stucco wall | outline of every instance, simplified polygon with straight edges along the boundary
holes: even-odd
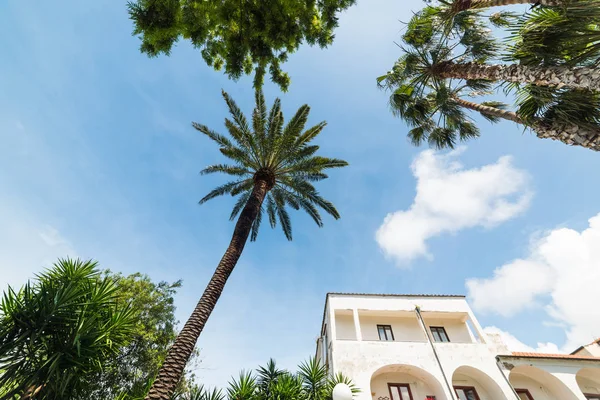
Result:
[[[584,346],[584,348],[575,354],[581,355],[597,357],[600,357],[600,344],[596,343],[595,343]]]
[[[329,341],[330,373],[340,372],[351,378],[362,391],[355,400],[383,400],[390,397],[387,383],[409,383],[414,400],[424,399],[426,395],[435,395],[438,400],[454,400],[456,394],[447,386],[444,373],[450,385],[475,387],[481,400],[515,400],[515,395],[505,377],[510,379],[516,388],[528,389],[536,400],[585,400],[582,391],[589,393],[600,393],[600,363],[589,360],[572,360],[501,356],[509,352],[497,338],[491,338],[484,333],[464,298],[439,298],[400,296],[354,296],[330,295],[325,318]],[[441,369],[415,313],[416,305],[420,308],[426,326],[444,326],[451,343],[435,343]],[[377,330],[377,325],[392,325],[395,341],[380,341]],[[358,315],[362,341],[356,340],[354,318]],[[480,336],[481,342],[473,341],[473,332]],[[501,361],[501,371],[496,363],[496,354]],[[333,322],[328,318],[331,314],[338,314]],[[462,321],[469,321],[473,327],[471,331],[467,323]]]
[[[451,319],[427,318],[425,316],[424,321],[428,328],[432,326],[439,327],[444,327],[445,330],[449,338],[450,342],[459,343],[472,343],[473,341],[468,329],[466,323],[459,321],[461,320]]]
[[[395,341],[419,341],[424,342],[426,339],[422,329],[419,325],[416,314],[412,317],[398,318],[383,316],[366,316],[364,312],[359,314],[360,326],[363,340],[379,340],[377,325],[391,325]]]
[[[338,340],[356,340],[354,321],[352,314],[336,312],[336,331]]]
[[[577,377],[577,380],[578,384],[583,392],[589,394],[600,394],[600,386],[598,382],[593,381],[593,380],[581,377]]]
[[[554,398],[549,396],[548,390],[544,388],[542,384],[524,375],[520,374],[514,374],[510,373],[510,381],[515,389],[527,389],[535,400],[551,400]]]
[[[453,297],[443,298],[439,298],[391,296],[359,296],[329,295],[330,307],[334,309],[351,309],[356,308],[361,310],[402,311],[407,311],[414,312],[415,306],[420,306],[422,311],[451,312],[471,312],[464,298],[457,298]]]
[[[465,386],[474,387],[477,392],[479,396],[480,400],[494,400],[486,388],[483,383],[481,383],[472,377],[459,373],[455,373],[452,379],[452,386]]]
[[[529,390],[536,400],[535,392],[544,400],[585,400],[580,383],[582,378],[600,381],[600,365],[596,362],[584,360],[549,359],[521,358],[500,358],[505,366],[510,366],[510,371],[505,371],[514,387],[525,388]]]
[[[576,376],[576,380],[578,385],[583,393],[590,394],[600,394],[600,368],[595,369],[589,368],[585,368],[578,371]]]
[[[413,400],[424,399],[429,395],[436,395],[435,391],[425,382],[414,375],[411,375],[407,373],[401,373],[392,372],[380,374],[371,381],[371,395],[374,400],[378,400],[380,398],[388,398],[389,400],[393,400],[388,389],[388,383],[408,384],[413,398]]]

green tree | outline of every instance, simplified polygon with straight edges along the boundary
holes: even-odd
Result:
[[[304,211],[321,227],[323,223],[318,207],[337,219],[341,216],[332,203],[322,198],[312,183],[326,179],[325,170],[347,166],[346,161],[314,155],[320,147],[311,143],[322,131],[327,123],[323,122],[305,130],[310,109],[308,105],[301,106],[293,117],[285,124],[280,102],[277,98],[269,112],[263,94],[260,89],[255,92],[256,104],[250,124],[235,102],[223,91],[223,96],[233,119],[225,119],[225,125],[231,139],[212,130],[203,124],[192,123],[196,129],[218,144],[223,155],[233,161],[233,165],[220,164],[206,167],[201,174],[222,173],[233,176],[235,180],[217,187],[200,200],[200,204],[219,196],[226,195],[239,196],[230,216],[231,221],[239,214],[230,243],[198,303],[170,350],[146,399],[169,399],[181,377],[186,364],[202,331],[220,296],[228,279],[241,255],[248,238],[256,240],[264,213],[273,229],[279,221],[287,240],[292,240],[292,229],[287,207]]]
[[[218,390],[208,390],[201,386],[189,394],[178,396],[173,400],[304,400],[331,400],[333,389],[337,383],[346,383],[356,395],[359,391],[350,379],[341,374],[331,376],[327,373],[326,366],[320,365],[316,359],[312,358],[298,366],[299,371],[295,373],[277,368],[275,361],[271,359],[266,366],[259,367],[254,373],[242,371],[237,379],[233,379],[229,384],[225,394]]]
[[[117,286],[109,277],[102,277],[96,262],[67,259],[60,259],[53,267],[37,276],[34,282],[28,282],[19,292],[9,287],[4,294],[0,306],[0,386],[4,391],[1,398],[67,399],[75,398],[93,383],[89,379],[102,369],[104,362],[130,342],[135,323],[131,307],[120,299]]]
[[[174,45],[180,38],[189,39],[195,48],[199,48],[206,63],[218,70],[224,67],[226,74],[233,79],[255,72],[254,84],[256,88],[261,87],[267,68],[272,80],[286,92],[291,78],[281,70],[281,64],[304,42],[322,47],[330,45],[334,38],[333,32],[338,24],[337,14],[354,4],[356,0],[217,0],[137,0],[128,3],[129,14],[135,25],[134,33],[142,39],[141,51],[153,57],[162,53],[168,55]]]
[[[118,289],[117,291],[122,303],[129,303],[135,318],[135,325],[130,337],[130,342],[117,353],[104,362],[103,370],[92,380],[94,384],[84,393],[79,397],[83,400],[94,399],[102,400],[115,398],[120,394],[125,394],[130,398],[143,398],[148,389],[148,382],[154,378],[166,356],[168,349],[177,337],[174,299],[173,298],[182,283],[180,280],[172,283],[162,281],[157,283],[153,282],[147,275],[137,273],[127,276],[117,273],[106,271],[105,275],[114,282]],[[179,383],[181,390],[185,390],[185,379]]]

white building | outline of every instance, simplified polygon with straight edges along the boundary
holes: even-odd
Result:
[[[355,400],[586,400],[600,400],[600,341],[579,348],[571,355],[559,355],[532,353],[510,353],[498,335],[485,334],[463,296],[417,295],[390,295],[329,293],[326,298],[321,334],[317,342],[317,357],[333,374],[342,373],[351,378],[361,391]]]

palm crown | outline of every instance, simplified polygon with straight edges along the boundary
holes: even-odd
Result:
[[[493,56],[499,47],[481,21],[481,13],[474,11],[462,12],[447,22],[442,18],[443,12],[439,8],[426,7],[411,19],[403,36],[404,43],[403,54],[388,73],[378,78],[379,86],[391,90],[390,107],[393,113],[406,121],[411,128],[408,133],[409,140],[416,146],[427,140],[431,146],[438,148],[453,147],[458,140],[462,141],[479,136],[479,130],[464,111],[459,102],[460,97],[465,95],[476,96],[488,93],[492,86],[489,82],[474,80],[456,80],[441,78],[436,74],[439,65],[457,60],[482,62]],[[482,105],[497,108],[505,108],[501,102],[486,102]],[[497,119],[490,115],[482,115],[494,123]]]
[[[321,132],[326,125],[326,121],[304,130],[310,110],[308,105],[301,106],[292,118],[285,125],[279,98],[276,99],[270,111],[267,109],[262,91],[258,89],[255,94],[256,105],[253,112],[251,125],[229,94],[222,92],[232,119],[226,118],[225,125],[232,140],[225,136],[211,130],[205,125],[193,123],[194,127],[220,145],[220,152],[234,163],[212,165],[201,171],[202,175],[219,172],[234,176],[234,180],[217,187],[200,200],[201,204],[213,198],[226,194],[239,197],[233,208],[230,219],[234,219],[250,198],[254,185],[258,180],[266,181],[268,193],[252,225],[251,241],[256,239],[262,219],[263,211],[267,214],[271,227],[275,227],[278,220],[288,240],[292,240],[292,229],[287,207],[306,211],[319,226],[323,225],[318,207],[338,220],[339,214],[333,204],[321,196],[312,183],[329,177],[323,172],[327,169],[346,166],[348,162],[338,159],[328,158],[315,155],[320,147],[311,143]]]

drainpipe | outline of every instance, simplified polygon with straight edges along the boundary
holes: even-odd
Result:
[[[454,395],[454,391],[448,380],[439,358],[436,350],[432,340],[422,317],[419,306],[415,306],[415,311],[422,326],[425,332],[428,342],[432,349],[437,362],[443,376],[445,382],[450,394],[451,400],[455,400]]]
[[[498,356],[495,357],[496,361],[496,364],[499,370],[499,371],[508,385],[511,389],[517,400],[521,400],[521,399],[512,385],[509,380],[504,373],[500,365],[500,361]]]

